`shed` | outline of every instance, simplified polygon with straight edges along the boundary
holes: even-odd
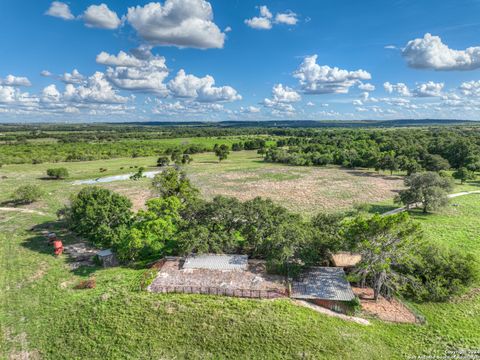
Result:
[[[114,253],[113,253],[111,249],[104,249],[106,250],[102,250],[97,253],[97,256],[103,267],[110,267],[118,265],[116,264],[118,263]]]
[[[199,255],[191,255],[186,258],[183,265],[183,269],[196,269],[219,270],[226,270],[245,271],[248,266],[248,255],[229,255],[207,254],[201,254]]]
[[[361,260],[362,258],[361,254],[349,252],[336,252],[338,253],[331,254],[330,257],[332,262],[335,267],[341,267],[345,268],[352,267],[356,266]]]
[[[338,312],[347,312],[350,307],[348,303],[355,298],[354,294],[342,268],[334,267],[313,267],[303,273],[300,277],[292,282],[292,290],[291,297],[304,300],[310,301],[316,304]]]

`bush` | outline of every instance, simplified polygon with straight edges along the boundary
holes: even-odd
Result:
[[[428,244],[419,248],[418,259],[412,265],[400,270],[405,274],[411,277],[411,281],[408,282],[404,292],[406,296],[418,301],[445,301],[452,296],[459,294],[477,279],[478,269],[475,257],[471,254],[467,254],[457,251],[444,249],[436,245]]]
[[[34,202],[40,199],[43,195],[43,191],[36,185],[23,185],[16,189],[13,195],[13,198],[16,203],[21,204],[29,204]]]
[[[65,209],[64,214],[70,229],[92,241],[95,245],[103,247],[111,247],[115,239],[130,225],[132,216],[131,208],[132,204],[128,198],[107,189],[92,186],[84,188],[76,195],[72,197],[70,207]]]
[[[47,175],[52,178],[59,179],[67,178],[69,175],[68,170],[65,168],[50,168],[52,169],[47,169]]]

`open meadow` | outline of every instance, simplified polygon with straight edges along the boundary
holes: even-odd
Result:
[[[446,351],[462,348],[476,348],[480,342],[480,299],[478,295],[479,282],[468,292],[445,303],[408,304],[427,320],[424,325],[393,324],[371,319],[371,326],[365,326],[322,315],[308,309],[298,307],[288,300],[249,300],[210,296],[152,294],[138,290],[144,270],[126,267],[106,269],[93,267],[70,270],[66,256],[55,258],[41,233],[44,229],[56,231],[67,245],[78,240],[57,222],[55,214],[81,186],[71,184],[74,180],[95,178],[135,171],[135,167],[153,167],[156,158],[132,158],[64,164],[72,174],[68,180],[42,180],[49,164],[27,165],[6,165],[1,170],[0,201],[6,202],[14,188],[20,184],[38,183],[48,194],[40,202],[23,207],[36,212],[0,211],[0,301],[2,308],[0,315],[0,357],[13,359],[70,358],[109,359],[131,358],[142,359],[161,358],[194,359],[217,358],[246,359],[250,358],[399,359],[415,355],[444,355]],[[395,193],[402,185],[401,177],[336,168],[294,167],[275,164],[264,164],[255,152],[232,153],[228,160],[218,164],[212,154],[196,155],[186,171],[205,196],[228,195],[245,199],[270,194],[272,198],[292,210],[307,214],[347,209],[357,202],[384,204],[387,209]],[[469,195],[453,200],[451,205],[436,214],[413,213],[428,238],[440,244],[472,252],[480,257],[480,195]],[[138,208],[151,193],[148,179],[113,182],[101,185],[131,196]],[[96,289],[76,290],[72,287],[93,275],[96,279]],[[472,182],[458,188],[478,191],[478,183]],[[108,169],[100,173],[99,167]]]

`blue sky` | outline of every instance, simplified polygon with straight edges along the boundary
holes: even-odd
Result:
[[[464,118],[477,120],[480,108],[480,19],[480,0],[439,1],[421,0],[363,1],[329,0],[279,1],[221,0],[109,1],[94,1],[2,0],[0,4],[1,55],[0,60],[0,122],[36,121],[122,121],[316,119]]]

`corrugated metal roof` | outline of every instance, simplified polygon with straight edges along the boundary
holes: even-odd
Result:
[[[185,269],[197,269],[220,270],[246,270],[248,265],[248,255],[227,255],[205,254],[201,255],[192,255],[186,258],[183,267]]]
[[[351,301],[355,296],[348,281],[346,280],[344,272],[342,268],[328,267],[312,267],[297,280],[292,282],[292,297],[302,299],[317,299],[343,301]]]

